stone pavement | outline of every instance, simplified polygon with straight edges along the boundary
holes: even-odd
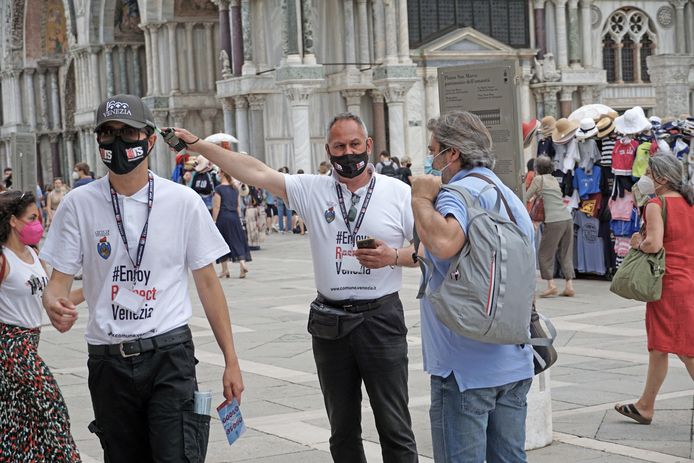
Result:
[[[530,463],[579,462],[692,462],[692,438],[694,385],[680,362],[675,357],[657,403],[657,413],[651,426],[638,425],[613,411],[614,403],[632,401],[639,396],[645,380],[647,360],[643,305],[609,294],[607,281],[579,280],[576,284],[577,297],[539,300],[539,310],[552,318],[559,331],[557,346],[561,357],[551,371],[553,407],[554,444],[528,453]],[[241,408],[249,429],[232,447],[228,446],[218,419],[213,418],[207,462],[331,462],[328,450],[329,428],[312,358],[310,337],[306,331],[307,307],[315,293],[308,237],[271,235],[254,256],[247,279],[224,279],[222,283],[228,299],[246,387]],[[86,430],[93,416],[87,385],[86,348],[83,338],[86,311],[71,331],[61,335],[49,326],[43,329],[40,352],[57,378],[70,410],[73,434],[86,462],[103,461],[98,440]],[[422,370],[419,310],[415,298],[419,269],[407,269],[402,294],[409,331],[410,357],[410,407],[422,462],[433,461],[428,415],[429,382]],[[221,378],[223,361],[190,279],[195,312],[191,324],[195,339],[200,389],[214,392],[213,406],[221,402]],[[365,393],[363,432],[369,462],[381,461],[377,435]]]

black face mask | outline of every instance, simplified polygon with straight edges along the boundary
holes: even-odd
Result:
[[[139,165],[149,154],[147,139],[141,140],[134,142],[125,142],[119,137],[115,137],[114,142],[107,144],[99,144],[99,149],[102,161],[110,171],[118,175],[123,175],[129,173]]]
[[[345,178],[353,178],[361,174],[366,169],[368,162],[368,154],[366,151],[360,154],[347,154],[340,156],[336,156],[330,155],[330,161],[337,174]]]

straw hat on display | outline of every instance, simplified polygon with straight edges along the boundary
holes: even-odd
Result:
[[[576,132],[576,138],[579,140],[584,140],[591,137],[595,136],[598,132],[598,128],[595,122],[592,118],[585,118],[580,121],[579,129]]]
[[[537,119],[534,118],[529,121],[522,124],[523,142],[525,148],[527,148],[531,143],[533,137],[537,131],[541,124]]]
[[[578,122],[569,120],[565,118],[561,118],[556,122],[554,130],[552,132],[552,139],[554,143],[559,144],[564,144],[570,141],[574,136],[579,127]]]
[[[629,135],[640,133],[651,128],[651,122],[647,119],[643,110],[639,105],[633,108],[626,111],[623,115],[616,118],[615,121],[616,130],[622,134]]]
[[[614,120],[608,116],[604,116],[599,120],[597,121],[596,126],[598,130],[598,138],[604,138],[614,131],[615,127]]]
[[[541,126],[540,124],[539,132],[545,137],[549,137],[554,129],[556,123],[556,119],[552,116],[545,116],[541,121]]]
[[[199,173],[207,170],[211,170],[211,164],[209,160],[201,155],[199,155],[196,159],[194,167],[195,171]]]

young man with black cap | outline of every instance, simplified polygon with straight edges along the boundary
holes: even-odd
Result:
[[[102,160],[109,170],[108,175],[66,195],[40,255],[54,269],[44,296],[44,304],[53,325],[61,332],[69,330],[77,319],[77,309],[67,298],[74,275],[83,267],[83,288],[90,314],[85,336],[88,344],[89,385],[95,417],[89,428],[101,439],[106,461],[117,462],[148,461],[204,461],[211,417],[194,413],[194,393],[197,388],[193,341],[187,323],[192,313],[187,287],[188,269],[192,270],[199,297],[225,360],[223,383],[225,399],[241,399],[243,384],[234,345],[226,300],[213,267],[215,259],[230,252],[203,205],[193,190],[156,176],[148,170],[147,158],[156,141],[155,126],[151,112],[137,96],[116,95],[103,102],[96,113],[96,135]]]

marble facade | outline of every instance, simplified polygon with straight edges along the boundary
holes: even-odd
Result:
[[[0,167],[11,163],[13,137],[31,133],[36,137],[38,180],[45,184],[58,175],[69,176],[73,162],[87,161],[98,176],[104,173],[93,134],[94,110],[103,98],[121,92],[138,93],[152,109],[158,125],[183,125],[198,133],[229,131],[240,140],[238,147],[274,166],[314,172],[325,157],[325,127],[334,114],[348,110],[362,115],[375,142],[375,152],[386,149],[396,156],[411,156],[415,173],[420,171],[427,144],[426,120],[439,114],[437,67],[508,58],[518,60],[524,74],[520,84],[522,119],[550,114],[559,117],[586,103],[601,102],[622,110],[639,103],[648,111],[665,116],[693,112],[694,0],[633,0],[628,6],[643,13],[655,56],[646,58],[654,83],[641,76],[644,67],[635,65],[633,82],[609,82],[603,64],[603,41],[615,12],[625,7],[620,0],[529,0],[527,9],[530,32],[529,48],[514,48],[471,28],[454,29],[414,48],[409,41],[407,0],[215,0],[190,2],[179,0],[0,0],[0,104]],[[169,176],[174,158],[161,142],[151,157],[152,168],[160,175]]]

